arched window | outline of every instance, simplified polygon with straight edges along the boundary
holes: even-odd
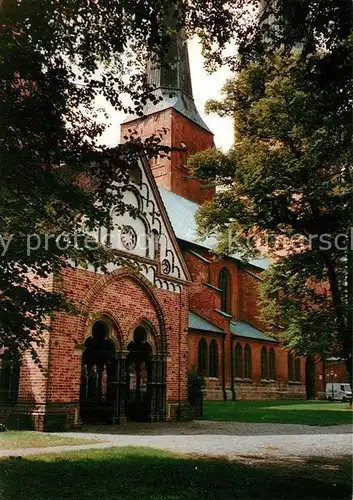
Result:
[[[275,380],[276,378],[276,371],[275,356],[275,352],[273,347],[271,347],[269,353],[269,376],[270,380]]]
[[[209,351],[209,377],[219,378],[218,377],[218,348],[216,340],[212,340],[210,344]]]
[[[204,376],[207,376],[208,354],[208,348],[206,340],[203,338],[199,341],[198,350],[198,373]]]
[[[20,365],[21,367],[20,357],[18,356],[11,355],[7,349],[0,357],[0,403],[16,403],[18,400],[19,389],[20,373]]]
[[[290,351],[288,354],[288,381],[294,381],[294,360],[293,355]]]
[[[295,381],[300,382],[301,380],[301,361],[300,357],[296,357],[295,360],[294,365],[294,369]]]
[[[243,378],[243,352],[242,347],[240,343],[237,343],[235,347],[235,378]]]
[[[152,253],[151,257],[154,258],[158,257],[157,256],[160,242],[159,237],[158,231],[155,229],[153,229],[152,232]]]
[[[248,343],[245,347],[244,350],[244,378],[247,378],[251,379],[252,377],[252,356],[251,349]]]
[[[219,276],[218,285],[221,291],[221,309],[223,312],[230,313],[230,294],[231,290],[230,281],[230,274],[227,268],[223,268],[220,272]]]
[[[263,379],[267,380],[269,375],[268,372],[268,362],[267,351],[265,347],[262,347],[261,352],[261,379]]]

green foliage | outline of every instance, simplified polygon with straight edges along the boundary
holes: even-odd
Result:
[[[352,94],[351,64],[352,60],[352,43],[347,22],[351,7],[345,2],[319,0],[315,2],[278,0],[267,4],[251,38],[241,45],[237,66],[240,72],[224,86],[222,100],[208,102],[207,111],[235,117],[235,147],[227,155],[216,150],[193,157],[189,163],[192,173],[204,182],[222,184],[213,201],[203,206],[198,214],[199,230],[203,234],[220,232],[219,252],[230,254],[242,247],[244,257],[262,250],[273,256],[276,262],[264,276],[263,288],[264,316],[270,326],[279,325],[284,329],[281,336],[287,345],[302,354],[334,352],[350,361],[352,353],[352,268],[346,265],[352,257],[349,248],[353,218],[351,98]]]
[[[188,400],[191,405],[195,410],[196,414],[199,418],[203,413],[203,398],[204,392],[203,394],[204,384],[204,377],[198,373],[194,367],[188,374]]]
[[[226,29],[232,16],[222,3],[213,0],[196,7],[189,2],[176,2],[175,8],[166,0],[143,0],[135,2],[101,0],[97,2],[65,1],[1,0],[0,5],[1,30],[0,35],[0,140],[0,285],[1,295],[0,326],[1,344],[14,353],[29,350],[37,362],[36,347],[43,345],[44,333],[48,330],[51,317],[59,310],[74,312],[74,307],[61,292],[59,276],[62,267],[73,261],[83,266],[90,264],[104,272],[107,262],[124,263],[118,255],[105,246],[91,247],[90,233],[101,226],[109,226],[112,207],[120,214],[132,209],[123,205],[121,189],[112,189],[113,185],[124,186],[138,154],[156,155],[166,150],[160,146],[161,139],[158,134],[143,143],[131,131],[126,145],[108,149],[99,145],[99,138],[104,130],[99,113],[94,106],[94,98],[100,93],[115,109],[139,113],[147,100],[157,100],[146,80],[145,63],[147,59],[157,60],[168,48],[170,37],[183,26],[189,32],[214,30],[213,24],[205,19],[206,8]],[[27,252],[30,241],[37,248]],[[165,23],[172,16],[174,21]]]

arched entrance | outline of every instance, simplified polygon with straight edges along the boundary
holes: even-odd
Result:
[[[128,370],[128,402],[126,410],[126,415],[129,420],[142,421],[147,421],[150,409],[150,396],[149,385],[151,378],[152,352],[152,348],[151,344],[147,342],[147,334],[146,329],[140,326],[135,330],[133,341],[129,343],[128,348],[127,364]]]
[[[164,421],[166,417],[165,405],[166,393],[166,356],[159,353],[151,327],[147,324],[142,324],[135,329],[132,340],[127,347],[127,351],[120,350],[110,334],[111,326],[108,322],[100,320],[93,323],[91,336],[85,341],[82,359],[82,366],[80,400],[80,415],[83,422],[92,423],[118,423],[127,419],[137,421]]]
[[[166,375],[165,357],[156,353],[157,350],[152,333],[148,325],[139,325],[134,332],[133,341],[129,343],[128,348],[127,362],[128,378],[128,394],[126,412],[127,420],[142,421],[161,421],[165,420],[165,405]]]
[[[116,346],[113,340],[109,336],[109,328],[106,322],[99,320],[94,323],[92,327],[92,333],[90,337],[85,340],[82,360],[82,365],[80,395],[80,413],[81,419],[85,422],[97,423],[109,421],[112,417],[115,396],[113,384],[115,380],[116,364]]]
[[[306,385],[306,395],[307,399],[313,399],[316,397],[315,382],[315,360],[313,356],[312,355],[308,355],[306,359],[305,367]]]

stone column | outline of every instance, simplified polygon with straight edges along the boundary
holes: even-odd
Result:
[[[126,408],[128,387],[127,364],[127,351],[121,351],[116,354],[116,361],[115,380],[110,383],[113,387],[112,391],[114,394],[113,410],[112,421],[113,424],[122,424],[126,423]]]

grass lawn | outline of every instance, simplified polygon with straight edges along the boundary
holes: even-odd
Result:
[[[128,500],[137,499],[154,500],[263,499],[277,500],[330,499],[338,499],[342,500],[351,498],[351,473],[349,461],[337,460],[333,463],[329,461],[308,460],[304,463],[290,462],[270,463],[258,460],[230,462],[222,459],[210,459],[178,455],[153,449],[129,447],[53,454],[17,459],[0,460],[0,488],[1,498],[5,500],[89,500],[103,499],[108,500]]]
[[[62,445],[72,445],[89,444],[100,441],[89,439],[54,436],[43,433],[31,431],[7,431],[0,433],[0,450],[7,449],[30,448],[38,448]]]
[[[325,426],[343,424],[352,424],[353,411],[351,407],[346,403],[318,401],[220,401],[205,401],[203,419],[210,420],[269,423],[282,423],[301,424],[319,426]]]

